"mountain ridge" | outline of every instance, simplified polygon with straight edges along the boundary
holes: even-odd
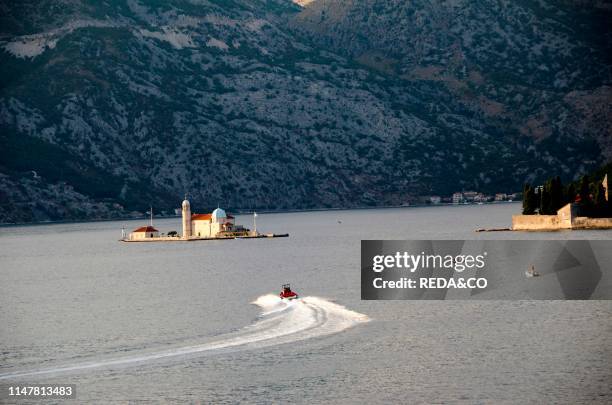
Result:
[[[540,178],[556,167],[571,178],[594,167],[609,158],[608,128],[600,124],[600,116],[609,117],[605,104],[610,93],[606,83],[598,92],[582,88],[570,89],[566,95],[591,116],[590,120],[573,120],[583,126],[584,137],[563,137],[554,132],[537,140],[532,134],[539,126],[536,118],[531,132],[523,133],[507,117],[496,118],[497,102],[492,96],[486,109],[465,100],[445,81],[399,76],[324,41],[324,35],[302,21],[321,5],[318,1],[302,8],[288,1],[182,1],[141,3],[135,0],[98,2],[73,0],[61,2],[29,2],[20,10],[4,4],[0,46],[4,55],[0,68],[0,123],[2,127],[0,173],[0,222],[22,222],[55,219],[109,218],[142,212],[152,204],[170,213],[186,191],[199,207],[222,205],[231,208],[312,208],[390,205],[413,201],[418,195],[447,193],[462,189],[504,191],[520,189],[521,182]],[[488,96],[484,90],[474,97]]]

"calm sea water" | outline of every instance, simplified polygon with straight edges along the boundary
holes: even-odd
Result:
[[[289,238],[178,243],[118,243],[123,224],[132,229],[145,221],[69,224],[0,228],[0,383],[76,383],[79,402],[110,401],[218,402],[381,403],[395,402],[474,403],[612,403],[612,302],[504,301],[469,302],[457,301],[360,302],[360,239],[577,239],[612,239],[612,231],[540,233],[473,233],[476,228],[507,227],[518,204],[501,205],[338,211],[259,215],[258,231],[292,234]],[[287,281],[306,298],[287,307],[271,297]],[[161,231],[180,230],[180,219],[164,219],[155,224]],[[252,217],[237,216],[237,223],[252,226]]]

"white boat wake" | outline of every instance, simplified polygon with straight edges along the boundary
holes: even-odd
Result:
[[[115,368],[179,357],[234,348],[245,349],[254,349],[284,344],[337,333],[361,323],[368,322],[369,318],[365,315],[350,310],[342,306],[319,297],[306,297],[298,300],[284,301],[273,295],[265,295],[252,302],[263,310],[256,322],[237,331],[216,337],[214,341],[205,343],[121,357],[110,358],[103,360],[77,363],[50,368],[0,374],[0,380],[15,379],[25,377],[52,375],[102,368]]]

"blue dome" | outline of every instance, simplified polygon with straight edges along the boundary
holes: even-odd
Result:
[[[213,221],[217,221],[219,219],[223,218],[223,219],[227,218],[226,212],[222,209],[220,208],[216,208],[212,213],[212,217]]]

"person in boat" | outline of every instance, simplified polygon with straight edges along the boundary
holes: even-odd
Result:
[[[539,273],[536,272],[535,267],[533,264],[529,270],[528,269],[528,273],[531,277],[535,277],[539,276]]]
[[[298,295],[294,292],[291,289],[289,284],[285,284],[281,287],[283,288],[280,294],[280,298],[283,299],[291,299],[298,298]]]

